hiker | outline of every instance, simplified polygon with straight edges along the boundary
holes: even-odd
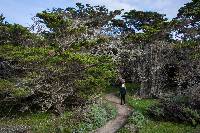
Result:
[[[124,79],[120,79],[121,83],[120,90],[121,104],[122,106],[123,102],[125,105],[125,97],[126,93],[125,80]]]

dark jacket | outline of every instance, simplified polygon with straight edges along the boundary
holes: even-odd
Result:
[[[126,95],[126,88],[124,87],[120,87],[120,94],[122,95]]]

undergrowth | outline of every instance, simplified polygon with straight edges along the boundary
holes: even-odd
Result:
[[[190,125],[182,123],[178,123],[167,121],[165,121],[155,120],[149,117],[147,111],[150,106],[154,105],[159,102],[158,101],[154,99],[140,99],[133,96],[129,96],[128,99],[128,103],[134,110],[132,115],[130,116],[128,121],[126,125],[117,132],[120,133],[132,133],[136,132],[143,133],[197,133],[200,131],[200,127],[199,125],[195,128]]]
[[[94,130],[99,127],[103,126],[108,120],[112,119],[116,116],[117,112],[116,108],[111,104],[107,102],[104,102],[106,101],[94,104],[85,107],[80,110],[78,108],[73,110],[74,111],[65,111],[62,115],[58,116],[56,116],[50,113],[42,113],[28,114],[14,118],[10,119],[11,118],[1,118],[0,121],[0,126],[3,127],[17,127],[21,126],[25,127],[32,132],[37,133],[57,133],[55,132],[62,133],[85,133]]]

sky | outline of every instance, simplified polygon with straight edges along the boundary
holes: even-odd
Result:
[[[75,7],[75,3],[79,2],[84,4],[99,5],[104,5],[110,10],[123,9],[126,11],[132,10],[133,9],[147,11],[155,11],[167,15],[167,18],[171,19],[176,16],[177,13],[179,8],[183,6],[187,3],[191,1],[192,0],[0,0],[1,1],[0,8],[0,14],[2,14],[6,17],[6,21],[10,23],[17,23],[26,26],[30,26],[32,22],[31,18],[36,15],[36,13],[40,12],[47,9],[58,8]]]

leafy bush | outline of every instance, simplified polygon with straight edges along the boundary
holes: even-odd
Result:
[[[183,103],[171,100],[164,100],[159,103],[159,104],[152,106],[148,109],[148,114],[154,118],[160,120],[168,120],[178,122],[182,122],[189,123],[194,126],[196,126],[199,122],[200,124],[200,114],[198,110],[194,109],[190,106],[186,105],[188,104],[183,104]]]
[[[13,90],[11,89],[15,86],[14,85],[13,83],[9,81],[4,79],[0,79],[0,92],[8,90]]]
[[[138,132],[138,130],[142,129],[145,124],[146,124],[147,120],[143,114],[141,112],[137,111],[134,110],[131,115],[132,116],[129,116],[128,120],[125,126],[118,131],[118,133],[129,133]]]
[[[62,113],[65,107],[76,106],[82,105],[94,95],[103,92],[106,87],[110,85],[110,81],[114,78],[116,74],[115,69],[115,65],[110,57],[104,56],[96,56],[91,54],[83,53],[77,53],[66,51],[63,54],[56,52],[56,49],[49,47],[41,48],[43,47],[29,47],[9,45],[0,45],[0,58],[9,62],[11,68],[15,71],[20,71],[21,76],[15,74],[11,76],[13,86],[17,86],[13,94],[5,97],[12,103],[10,107],[7,106],[8,109],[13,107],[13,104],[19,107],[15,110],[32,111],[52,111],[56,113]],[[3,85],[0,87],[4,89],[11,87],[8,83],[7,86]]]
[[[0,24],[0,45],[5,44],[12,43],[10,44],[17,45],[31,45],[29,44],[33,45],[36,41],[37,43],[42,40],[40,38],[39,40],[39,36],[38,38],[34,33],[31,33],[27,27],[23,27],[22,25],[16,24],[9,24],[9,23],[4,21],[5,17],[4,18],[2,14],[0,17],[1,21]]]
[[[7,93],[7,95],[14,96],[14,97],[18,97],[27,96],[30,92],[29,88],[21,88],[16,86],[15,83],[4,79],[0,79],[0,96],[2,100],[3,98],[4,93]]]
[[[113,119],[117,114],[117,110],[116,109],[112,104],[108,103],[104,103],[103,106],[105,109],[106,110],[108,119]]]
[[[134,124],[135,127],[140,129],[141,128],[142,128],[146,120],[145,119],[144,115],[141,113],[137,111],[134,111],[130,117],[129,116],[128,122],[132,124]]]
[[[105,109],[100,107],[96,105],[95,105],[91,108],[91,112],[89,114],[90,120],[94,122],[93,126],[96,127],[100,127],[106,123],[107,119],[107,113]]]
[[[89,107],[88,110],[84,113],[82,115],[84,114],[84,118],[83,119],[79,125],[80,126],[76,127],[75,131],[74,132],[82,133],[83,132],[88,132],[93,130],[102,126],[109,120],[115,117],[117,113],[117,111],[115,107],[109,103],[104,102],[101,104],[95,104]]]

